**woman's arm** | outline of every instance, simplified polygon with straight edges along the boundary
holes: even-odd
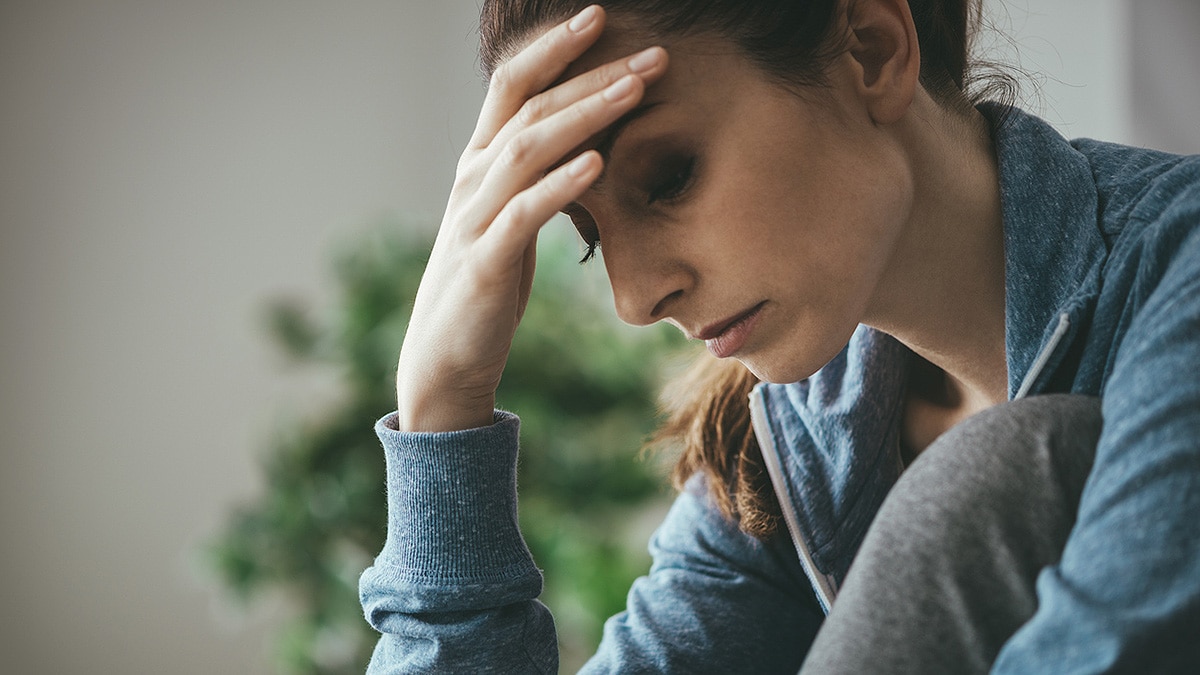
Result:
[[[621,58],[556,85],[571,63],[596,42],[603,28],[604,13],[595,5],[541,35],[496,69],[472,138],[459,161],[454,186],[415,300],[413,311],[399,357],[397,375],[398,426],[405,431],[452,431],[486,426],[492,423],[495,393],[532,285],[538,231],[552,216],[580,196],[600,175],[602,159],[594,149],[570,155],[638,104],[647,85],[666,72],[666,52],[658,47],[647,51],[648,59]]]
[[[1192,189],[1192,199],[1177,201],[1163,218],[1171,221],[1138,243],[1138,277],[1131,286],[1123,322],[1129,323],[1102,394],[1103,427],[1093,469],[1083,491],[1077,521],[1059,564],[1042,571],[1037,584],[1039,605],[1036,614],[1002,649],[994,673],[1200,672],[1200,253],[1200,189]]]
[[[543,607],[526,601],[540,591],[540,579],[515,528],[515,484],[516,420],[493,418],[495,393],[532,286],[538,231],[558,211],[580,196],[600,174],[602,159],[594,149],[570,156],[637,104],[646,87],[666,70],[666,53],[660,47],[649,50],[650,59],[621,58],[566,80],[564,73],[602,34],[606,15],[594,5],[536,37],[496,69],[472,137],[460,159],[447,207],[417,294],[397,365],[397,412],[378,428],[387,448],[390,504],[388,540],[376,563],[362,578],[363,604],[371,621],[393,638],[381,640],[375,666],[406,671],[442,667],[468,655],[488,654],[490,642],[518,646],[527,642],[504,632],[513,628],[551,636],[545,651],[553,652],[553,628]],[[438,653],[442,640],[429,635],[460,634],[479,640],[470,652]],[[529,654],[526,668],[512,663],[514,670],[538,670],[553,660],[553,654]]]
[[[825,617],[803,572],[785,528],[765,542],[749,536],[719,512],[699,474],[690,480],[649,544],[654,561],[649,575],[636,580],[628,596],[626,610],[606,621],[603,640],[595,656],[582,671],[586,673],[648,672],[659,673],[775,673],[791,675],[797,672]]]
[[[541,578],[517,529],[515,477],[518,425],[515,417],[494,411],[494,395],[531,287],[537,231],[553,214],[578,197],[600,174],[601,157],[593,150],[568,159],[570,154],[635,106],[646,87],[666,70],[666,52],[654,47],[641,59],[623,58],[554,86],[569,66],[595,42],[603,28],[603,11],[593,8],[537,38],[496,70],[472,140],[462,157],[447,209],[417,296],[398,364],[398,412],[376,426],[387,455],[389,521],[386,545],[359,582],[367,619],[383,633],[371,663],[371,672],[557,672],[557,647],[552,619],[540,602]],[[656,571],[634,588],[629,611],[612,621],[595,669],[608,670],[638,665],[660,671],[731,672],[749,665],[785,664],[794,673],[821,615],[802,582],[774,548],[765,548],[686,495],[658,535]]]
[[[498,413],[492,426],[449,433],[404,433],[397,431],[395,413],[379,421],[375,428],[385,448],[388,501],[388,533],[382,552],[360,578],[360,598],[368,621],[383,634],[368,670],[373,673],[472,672],[557,673],[557,648],[553,623],[547,609],[535,600],[541,590],[542,580],[518,531],[516,507],[516,457],[519,422],[514,416]]]
[[[375,562],[360,578],[361,599],[369,622],[383,633],[371,663],[371,673],[471,672],[558,673],[558,655],[553,621],[547,609],[537,601],[542,579],[517,531],[515,466],[519,425],[515,416],[497,412],[495,425],[461,432],[428,434],[396,432],[394,414],[376,425],[387,456],[389,523],[387,542]],[[712,506],[699,479],[692,480],[652,539],[653,568],[630,592],[627,610],[607,621],[603,643],[584,672],[727,673],[732,672],[795,673],[823,618],[786,536],[763,543],[741,532]]]

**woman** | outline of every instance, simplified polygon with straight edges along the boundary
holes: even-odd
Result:
[[[367,617],[383,634],[372,664],[377,672],[556,672],[553,620],[537,599],[542,580],[517,531],[515,512],[516,417],[494,410],[494,393],[532,281],[536,232],[555,211],[567,211],[592,253],[601,243],[620,318],[636,325],[668,320],[722,360],[702,365],[685,385],[665,433],[684,441],[679,499],[651,543],[655,566],[630,591],[627,611],[611,619],[589,672],[894,672],[1167,672],[1200,669],[1200,311],[1200,160],[1087,141],[1068,143],[1039,120],[1001,104],[972,105],[963,92],[973,4],[965,0],[613,1],[604,10],[565,0],[497,0],[484,3],[481,52],[492,85],[463,158],[398,361],[398,411],[376,425],[388,457],[389,531],[385,548],[360,582]]]

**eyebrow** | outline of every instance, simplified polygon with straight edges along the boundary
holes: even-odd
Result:
[[[606,176],[611,152],[617,141],[628,125],[660,105],[661,102],[643,104],[633,109],[624,115],[606,129],[601,136],[594,147],[603,159],[603,167],[601,173],[594,182],[593,187],[602,184]]]
[[[624,115],[603,131],[594,147],[603,159],[603,165],[601,173],[592,184],[593,187],[600,186],[606,177],[611,152],[621,134],[629,124],[643,116],[658,106],[662,102],[655,102],[639,105]],[[566,213],[579,206],[578,201],[573,201],[563,207],[559,212]]]

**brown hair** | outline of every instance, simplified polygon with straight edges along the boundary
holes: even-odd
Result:
[[[705,353],[682,378],[666,388],[663,401],[667,417],[652,443],[682,448],[672,476],[677,488],[695,473],[703,473],[716,506],[750,535],[765,539],[777,530],[781,515],[750,422],[748,396],[757,379],[743,366],[734,360],[718,361]],[[834,33],[843,3],[853,6],[854,0],[608,0],[602,3],[614,21],[633,21],[650,36],[682,36],[705,33],[729,40],[767,75],[790,87],[823,86],[828,63],[844,50],[844,36]],[[965,91],[971,86],[970,41],[980,20],[981,0],[908,0],[921,51],[921,84],[941,104],[961,111],[986,94],[1010,98],[1013,90],[1010,79],[992,74],[987,88],[970,98]],[[534,32],[565,19],[589,5],[593,0],[484,0],[481,12],[481,64],[486,77]]]
[[[758,537],[767,537],[777,528],[781,515],[751,423],[748,398],[758,379],[736,359],[719,360],[705,353],[699,356],[685,373],[665,387],[661,400],[666,419],[651,441],[651,446],[681,450],[672,472],[672,481],[678,489],[696,472],[704,475],[711,496],[722,513],[737,523],[743,531]]]

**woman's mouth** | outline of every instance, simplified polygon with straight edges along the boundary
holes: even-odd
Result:
[[[700,333],[696,337],[705,341],[707,349],[718,358],[726,358],[738,352],[744,346],[761,315],[761,311],[765,301],[740,314],[707,327]]]

